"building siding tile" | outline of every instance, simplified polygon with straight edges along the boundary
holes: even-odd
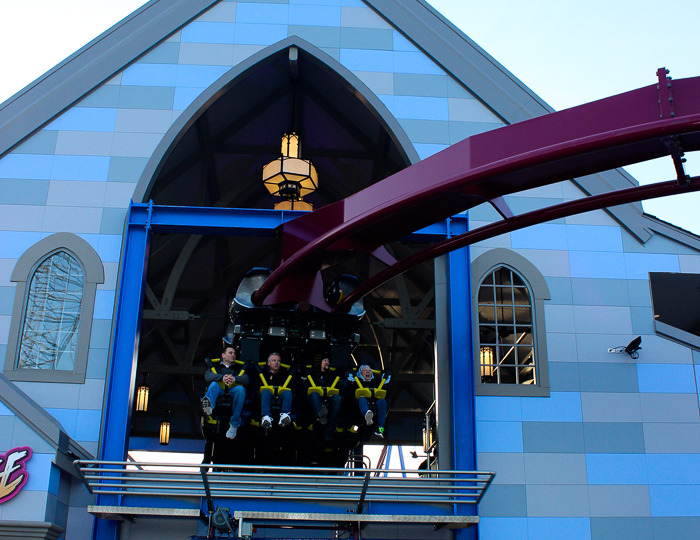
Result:
[[[645,444],[643,426],[641,423],[629,422],[584,422],[583,427],[585,446],[585,451],[589,453],[641,453],[645,452]]]
[[[585,451],[583,431],[583,424],[579,422],[522,422],[523,451],[534,453],[581,453]]]

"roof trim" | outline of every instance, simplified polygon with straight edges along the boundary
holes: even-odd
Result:
[[[106,31],[0,105],[0,157],[22,142],[35,131],[45,125],[66,109],[141,56],[154,46],[220,0],[152,0]]]
[[[92,459],[91,454],[70,437],[58,421],[37,403],[14,384],[4,375],[0,372],[0,401],[5,405],[34,431],[56,450],[56,455],[54,461],[59,467],[73,475],[78,475],[72,463],[74,459]]]
[[[652,215],[647,214],[643,214],[642,219],[645,221],[646,227],[652,231],[667,237],[673,240],[697,250],[700,251],[700,236],[662,220]]]

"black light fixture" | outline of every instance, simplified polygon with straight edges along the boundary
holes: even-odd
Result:
[[[627,346],[623,346],[613,347],[608,349],[608,353],[618,353],[616,354],[626,353],[633,359],[637,359],[639,356],[638,351],[641,350],[641,344],[642,340],[641,336],[636,336]]]
[[[641,335],[635,338],[625,347],[624,352],[628,354],[632,359],[637,359],[639,356],[638,352],[641,348],[641,344],[642,340]]]

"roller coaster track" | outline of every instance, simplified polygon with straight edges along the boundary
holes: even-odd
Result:
[[[642,88],[470,137],[347,198],[300,217],[281,226],[281,262],[252,298],[258,306],[291,301],[303,301],[327,311],[343,310],[376,287],[405,271],[434,257],[488,238],[547,221],[597,209],[654,198],[700,190],[700,178],[687,177],[683,167],[683,153],[700,149],[700,77],[672,81],[664,68],[657,70],[658,84]],[[604,193],[514,216],[503,199],[507,195],[664,156],[672,156],[677,176],[676,180]],[[385,243],[399,239],[419,229],[484,203],[492,204],[504,220],[445,240],[400,261],[393,259],[382,247]],[[335,307],[324,300],[320,271],[328,254],[354,251],[370,253],[387,264],[387,268],[371,277]]]

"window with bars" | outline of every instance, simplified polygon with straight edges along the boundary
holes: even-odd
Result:
[[[533,320],[531,294],[523,279],[514,271],[506,267],[500,267],[489,273],[483,280],[478,290],[479,357],[481,368],[481,383],[486,384],[536,384],[537,379],[533,333]]]
[[[475,379],[475,391],[476,395],[549,397],[549,378],[545,316],[545,302],[551,298],[545,278],[533,263],[514,251],[502,248],[494,248],[481,254],[471,262],[472,282],[473,359]]]
[[[84,285],[84,272],[79,262],[66,251],[59,251],[49,256],[38,265],[30,281],[21,340],[17,367],[21,369],[47,369],[72,371],[74,369]]]

